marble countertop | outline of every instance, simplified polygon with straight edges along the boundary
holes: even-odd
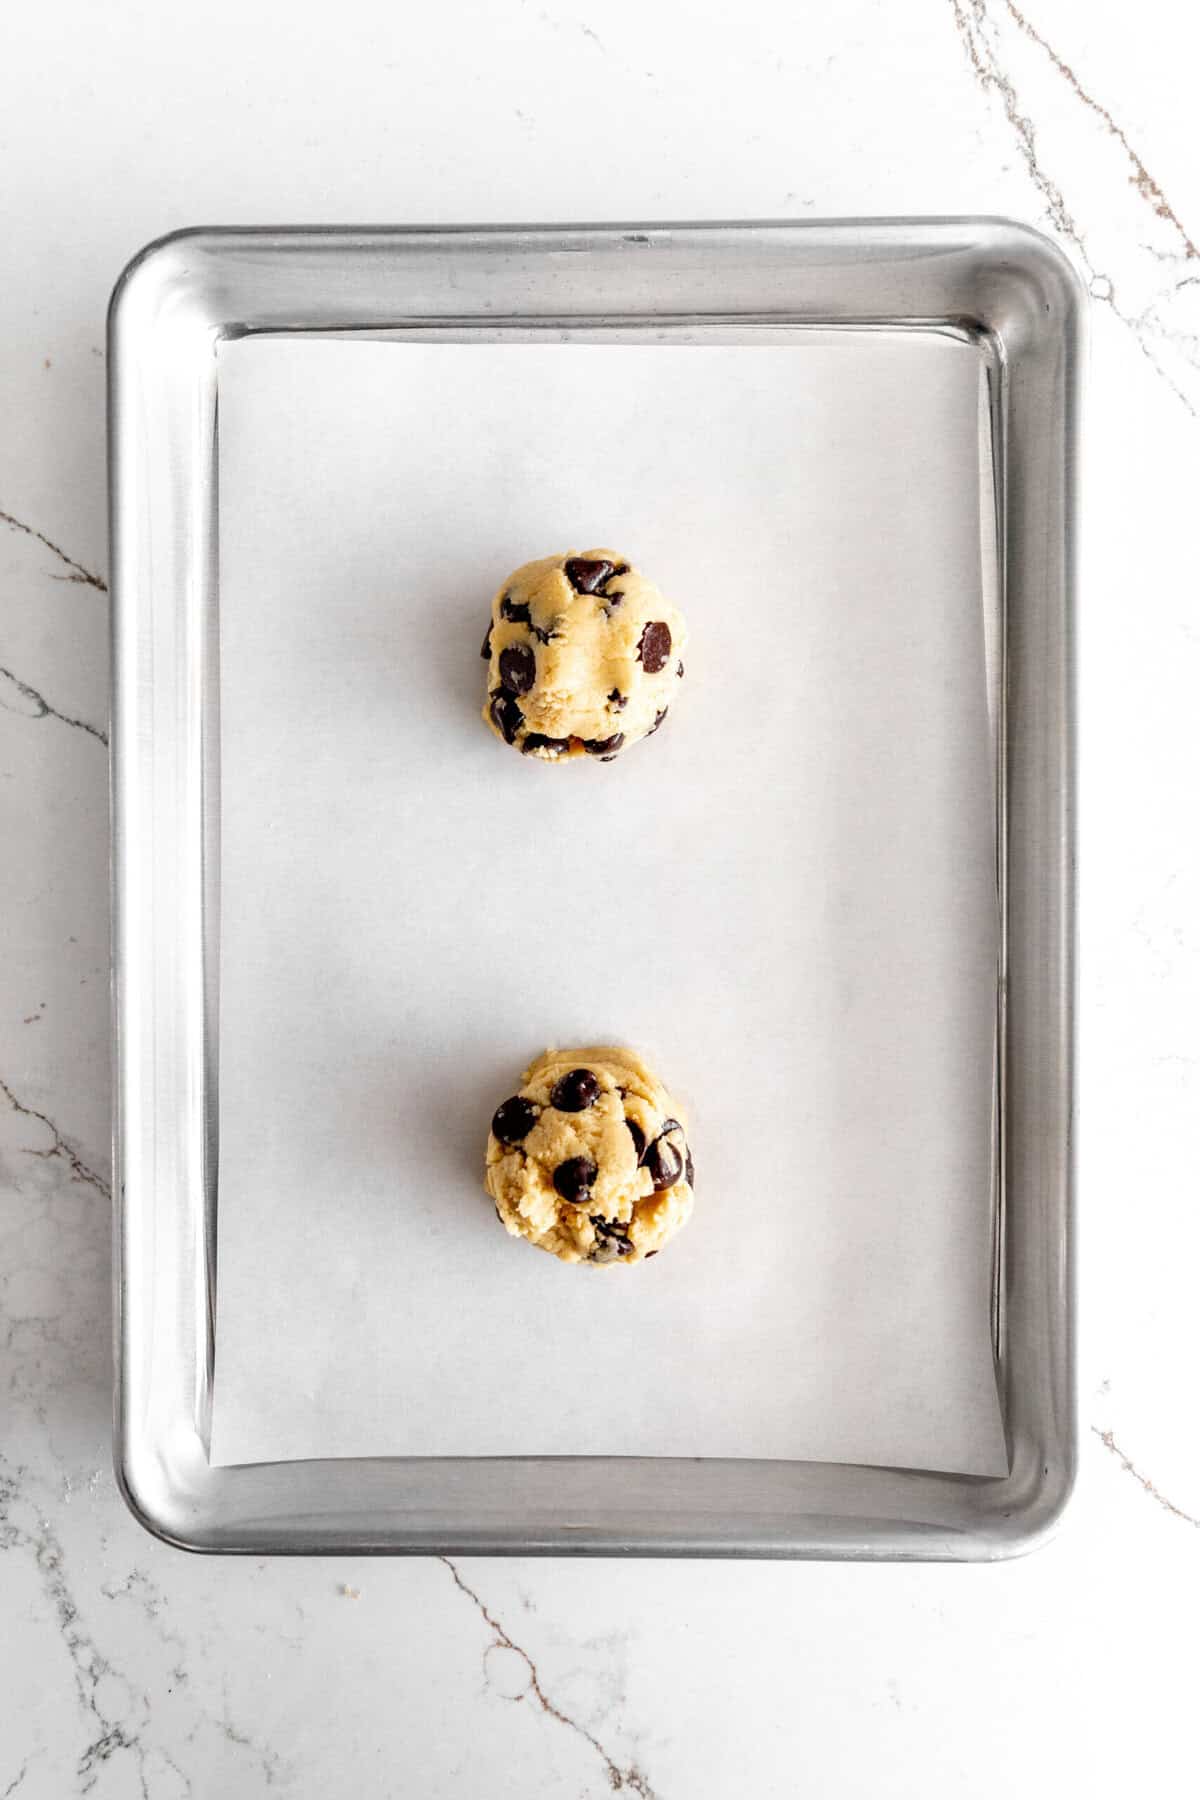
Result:
[[[852,0],[810,8],[597,0],[592,7],[458,2],[415,13],[361,0],[327,13],[221,0],[197,11],[61,0],[8,18],[0,86],[5,280],[0,289],[0,844],[0,1621],[0,1796],[364,1795],[600,1797],[936,1796],[1181,1791],[1190,1776],[1200,1524],[1193,1315],[1200,1076],[1200,608],[1193,537],[1200,454],[1200,175],[1191,87],[1200,27],[1175,1]],[[128,1516],[111,1478],[104,311],[113,278],[139,244],[183,223],[756,217],[978,212],[1006,213],[1046,227],[1079,258],[1094,297],[1081,575],[1082,765],[1082,1479],[1057,1540],[1024,1561],[990,1568],[538,1561],[194,1559],[162,1547]]]

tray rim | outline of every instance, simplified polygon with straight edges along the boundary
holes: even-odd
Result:
[[[1053,1529],[1073,1486],[1077,1449],[1074,1349],[1074,548],[1084,288],[1061,250],[1027,225],[986,218],[547,226],[186,228],[146,245],[119,277],[109,309],[109,482],[111,539],[114,1075],[114,1465],[123,1496],[146,1529],[179,1548],[240,1553],[608,1553],[944,1560],[994,1559],[1028,1549]],[[203,919],[215,862],[204,850],[212,756],[185,676],[213,654],[205,624],[216,581],[216,346],[254,331],[371,332],[445,328],[632,327],[644,321],[707,324],[954,326],[995,357],[997,453],[1004,486],[1002,556],[1006,695],[1041,729],[1009,742],[1005,782],[1023,810],[1001,817],[1010,877],[1004,921],[1028,915],[1015,992],[1010,967],[1002,1083],[1028,1127],[1012,1142],[1005,1113],[1006,1185],[997,1268],[1007,1296],[1001,1380],[1012,1453],[1007,1477],[982,1478],[836,1464],[642,1458],[366,1458],[211,1468],[206,1451],[212,1373],[216,1174],[205,1154],[206,1069],[193,1032],[214,975],[205,965]],[[473,311],[448,313],[446,271],[467,257],[487,273]],[[200,828],[165,867],[153,857],[155,826],[176,808]],[[168,921],[182,970],[183,1004],[164,1002],[159,937]],[[646,307],[668,258],[675,291],[720,306]],[[563,310],[529,304],[534,273]],[[173,711],[184,724],[177,744],[162,732]],[[736,303],[752,291],[763,309]]]

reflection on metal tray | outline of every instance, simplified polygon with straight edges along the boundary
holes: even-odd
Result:
[[[1061,1510],[1075,1465],[1070,1223],[1072,902],[1070,570],[1081,295],[1064,259],[1033,232],[1000,221],[558,229],[184,233],[142,254],[119,284],[111,319],[119,1213],[117,1467],[131,1504],[150,1529],[190,1547],[236,1551],[499,1550],[952,1558],[1001,1556],[1034,1541]],[[253,333],[340,334],[446,342],[797,343],[847,328],[940,329],[976,344],[988,373],[995,550],[988,638],[999,816],[997,879],[1002,915],[992,1327],[1010,1470],[999,1477],[729,1456],[375,1456],[217,1467],[208,1461],[215,1352],[217,955],[220,825],[216,730],[217,342]]]

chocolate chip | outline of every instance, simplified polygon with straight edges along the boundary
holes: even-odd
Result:
[[[509,595],[505,595],[501,602],[501,617],[509,621],[530,624],[531,619],[528,603],[514,603]]]
[[[646,733],[646,736],[652,735],[658,730],[668,714],[668,708],[663,708],[657,712],[653,723]]]
[[[565,1160],[554,1170],[553,1183],[559,1194],[572,1205],[584,1205],[591,1197],[591,1186],[598,1174],[596,1165],[586,1157],[580,1156]]]
[[[591,1070],[584,1068],[577,1068],[569,1071],[556,1082],[551,1093],[551,1105],[560,1111],[574,1113],[583,1111],[593,1105],[600,1096],[601,1088],[599,1080]]]
[[[660,1135],[666,1135],[673,1131],[682,1131],[682,1127],[679,1121],[672,1117],[666,1119],[661,1129]]]
[[[534,1103],[520,1096],[513,1096],[502,1103],[493,1116],[492,1131],[499,1142],[508,1146],[512,1146],[522,1142],[532,1129],[538,1118],[538,1109]]]
[[[628,703],[628,696],[623,695],[618,688],[614,688],[607,696],[608,702],[615,710],[619,711],[624,709]]]
[[[665,622],[651,621],[645,626],[639,641],[638,654],[646,671],[655,674],[664,667],[669,657],[672,642],[670,630]]]
[[[602,597],[605,602],[607,607],[611,609],[618,607],[622,602],[624,598],[624,590],[618,590],[612,591],[606,589]]]
[[[643,1260],[648,1260],[659,1254],[659,1250],[651,1250],[653,1251],[646,1252]]]
[[[481,657],[486,660],[491,658],[492,625],[489,624],[481,649]]]
[[[617,733],[607,738],[598,740],[581,740],[585,750],[591,754],[609,759],[617,753],[626,741],[623,733]]]
[[[502,685],[512,693],[518,695],[526,694],[533,685],[536,675],[535,654],[530,646],[518,644],[505,648],[499,655],[499,674]]]
[[[616,570],[615,565],[604,559],[590,559],[575,557],[567,560],[564,565],[564,573],[576,591],[582,594],[593,594]]]
[[[620,576],[626,574],[630,571],[630,564],[623,562],[616,565],[612,572],[614,576]]]
[[[645,1135],[640,1126],[633,1120],[627,1117],[624,1121],[633,1141],[635,1153],[640,1161],[644,1151],[646,1142]]]
[[[598,1234],[603,1236],[624,1238],[629,1242],[629,1228],[627,1224],[617,1220],[610,1220],[602,1215],[589,1215],[591,1223]]]
[[[531,629],[536,639],[544,645],[549,643],[558,634],[552,629],[545,629],[531,624]]]
[[[514,697],[500,689],[493,692],[489,709],[492,720],[506,742],[511,745],[514,741],[517,733],[524,721],[524,716]]]
[[[570,746],[570,738],[554,738],[532,732],[525,735],[521,747],[523,753],[529,753],[541,749],[547,750],[557,756],[567,751]]]
[[[613,1247],[619,1255],[630,1254],[634,1248],[629,1235],[628,1226],[618,1221],[611,1221],[600,1215],[589,1215],[591,1223],[598,1238],[607,1246]]]
[[[651,1174],[654,1191],[660,1191],[674,1186],[683,1171],[683,1160],[678,1151],[661,1135],[649,1147],[641,1161]]]
[[[694,1190],[695,1184],[694,1165],[690,1148],[686,1150],[685,1167],[685,1176],[688,1186]]]
[[[678,663],[676,673],[678,678],[682,679],[684,677],[685,669],[681,659]]]
[[[587,1258],[591,1264],[609,1265],[632,1253],[633,1245],[624,1241],[598,1238]]]

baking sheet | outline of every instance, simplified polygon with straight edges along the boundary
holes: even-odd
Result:
[[[800,348],[437,344],[247,340],[220,349],[221,821],[218,1288],[212,1455],[219,1462],[362,1454],[626,1454],[805,1457],[997,1474],[1005,1468],[989,1331],[996,968],[995,818],[979,470],[981,368],[973,348],[944,335],[908,333],[813,338]],[[611,1038],[641,1046],[691,1111],[699,1196],[693,1224],[651,1271],[568,1269],[500,1235],[479,1178],[488,1115],[541,1047]],[[491,587],[527,556],[601,542],[637,558],[685,607],[693,639],[684,693],[659,737],[613,766],[530,767],[480,725],[481,639]]]

